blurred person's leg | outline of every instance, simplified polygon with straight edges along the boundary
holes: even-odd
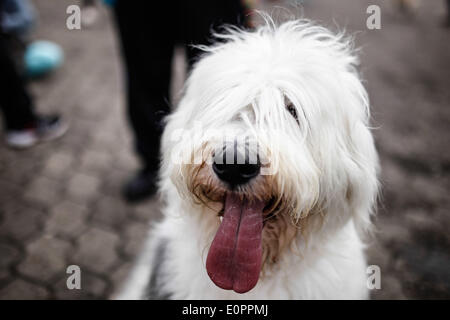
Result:
[[[127,95],[128,113],[135,137],[136,149],[142,160],[144,169],[137,174],[125,187],[124,194],[128,201],[139,200],[153,194],[156,190],[155,182],[159,165],[159,156],[160,140],[163,128],[161,119],[170,112],[168,104],[172,57],[175,43],[179,42],[187,44],[207,44],[212,26],[217,26],[224,23],[239,24],[243,21],[243,9],[239,0],[222,0],[216,1],[200,0],[195,2],[183,1],[159,2],[134,2],[122,0],[118,0],[115,10],[126,66]],[[199,54],[198,50],[188,46],[187,53],[190,66]]]
[[[4,119],[6,130],[19,130],[34,124],[36,118],[33,109],[31,98],[26,90],[24,81],[20,75],[19,75],[14,62],[8,51],[7,46],[2,35],[0,35],[0,87],[2,92],[0,96],[0,106],[3,112]]]
[[[188,63],[190,67],[198,58],[201,53],[201,51],[191,46],[193,44],[209,45],[212,37],[211,31],[221,31],[217,27],[226,24],[240,26],[244,26],[245,22],[245,14],[246,10],[243,4],[243,0],[217,0],[213,1],[207,0],[198,0],[194,2],[190,1],[183,1],[181,5],[183,9],[179,11],[184,15],[179,18],[183,23],[180,30],[182,40],[187,46],[187,53]]]
[[[0,107],[3,113],[6,142],[10,147],[21,148],[29,147],[40,141],[52,140],[61,136],[67,131],[67,124],[61,121],[60,117],[55,115],[49,116],[44,116],[36,115],[33,109],[33,103],[26,89],[24,81],[18,71],[4,40],[4,36],[0,34],[0,86],[1,90],[0,99]]]
[[[124,196],[129,201],[139,200],[151,195],[156,192],[156,186],[157,172],[159,168],[160,140],[163,128],[162,123],[163,117],[168,114],[170,110],[168,105],[172,58],[175,41],[172,33],[173,13],[176,2],[162,2],[118,0],[115,7],[116,18],[121,40],[123,54],[126,66],[127,98],[128,115],[134,134],[136,149],[142,161],[143,169],[124,187]]]
[[[446,7],[447,11],[446,12],[447,14],[445,24],[448,27],[450,27],[450,0],[446,0]]]

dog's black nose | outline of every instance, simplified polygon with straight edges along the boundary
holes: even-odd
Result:
[[[254,163],[247,158],[243,159],[239,153],[235,153],[230,159],[224,152],[221,156],[215,156],[214,161],[212,166],[213,170],[219,178],[221,180],[229,184],[229,186],[233,188],[235,186],[244,184],[248,182],[253,178],[257,176],[260,172],[260,166],[259,161],[253,161]],[[237,160],[242,158],[242,161]]]

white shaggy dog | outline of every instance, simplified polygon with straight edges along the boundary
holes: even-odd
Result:
[[[277,27],[270,23],[252,32],[229,28],[225,34],[218,35],[217,44],[203,49],[207,52],[195,66],[187,82],[184,95],[177,109],[168,117],[162,144],[161,191],[164,203],[164,220],[153,229],[145,251],[120,298],[227,299],[362,299],[368,297],[366,266],[363,243],[360,236],[369,226],[378,188],[377,176],[378,160],[372,136],[368,127],[369,113],[368,97],[355,68],[358,61],[351,48],[350,40],[304,20],[288,21]]]

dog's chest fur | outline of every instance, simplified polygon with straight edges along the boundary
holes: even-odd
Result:
[[[126,299],[286,299],[365,299],[369,296],[366,285],[366,264],[363,252],[363,245],[357,234],[352,221],[324,243],[302,252],[285,252],[281,259],[264,274],[254,289],[244,294],[239,294],[216,287],[208,277],[204,266],[210,240],[208,236],[211,220],[200,223],[195,218],[184,213],[180,215],[178,205],[171,208],[167,208],[169,216],[156,227],[145,251],[153,254],[141,258],[127,287],[119,298]]]

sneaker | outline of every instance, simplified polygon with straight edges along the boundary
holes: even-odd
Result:
[[[67,132],[68,128],[68,123],[63,120],[59,115],[52,115],[48,116],[40,116],[37,121],[36,132],[38,136],[40,141],[49,141],[54,140],[63,136]]]
[[[141,170],[124,186],[123,191],[123,195],[126,201],[130,203],[138,202],[151,197],[157,192],[156,175],[155,173],[151,173],[145,170]]]
[[[53,115],[55,116],[38,116],[35,127],[28,128],[21,130],[11,130],[6,132],[6,141],[7,145],[13,148],[22,149],[30,147],[34,145],[39,142],[50,141],[58,138],[64,135],[68,128],[68,124],[62,120],[59,116]]]
[[[22,149],[30,147],[36,144],[38,140],[35,130],[36,129],[26,129],[24,130],[12,130],[7,132],[6,135],[6,141],[7,145],[13,148]]]

